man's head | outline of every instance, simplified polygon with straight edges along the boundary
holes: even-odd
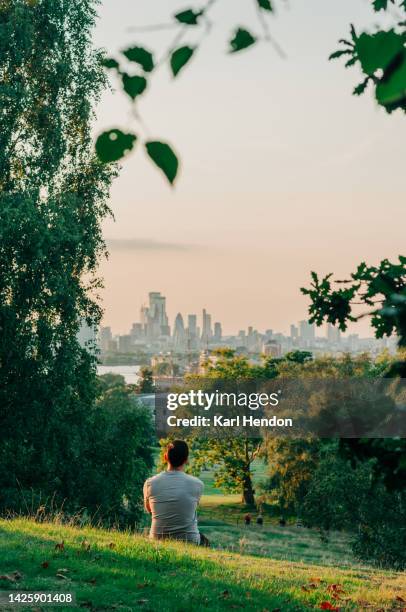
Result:
[[[175,440],[168,444],[168,446],[164,458],[171,468],[175,469],[179,469],[186,464],[187,460],[188,460],[189,450],[188,446],[186,442],[182,440]]]

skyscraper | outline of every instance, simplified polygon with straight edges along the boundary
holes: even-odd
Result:
[[[166,312],[166,298],[159,292],[149,292],[149,307],[143,306],[141,309],[141,323],[143,324],[147,338],[154,340],[158,339],[161,336],[170,336],[170,329]]]
[[[194,350],[198,349],[199,343],[199,332],[197,324],[197,315],[191,313],[188,317],[187,340],[187,346],[188,350]]]
[[[293,324],[290,327],[290,336],[293,342],[297,341],[299,336],[299,332],[298,327]]]
[[[186,346],[186,335],[185,331],[183,318],[181,314],[182,313],[178,313],[175,320],[174,327],[174,335],[173,333],[174,347],[175,349],[181,351],[185,350]]]
[[[188,330],[190,337],[193,337],[197,335],[197,315],[193,314],[189,314],[191,315],[188,315]]]
[[[327,330],[326,334],[327,338],[329,344],[339,344],[341,339],[341,334],[339,328],[334,326],[330,323],[328,323],[327,326]]]
[[[208,344],[212,336],[211,319],[211,315],[207,313],[205,309],[203,309],[202,320],[202,338],[201,338],[203,343]]]
[[[315,325],[308,322],[304,320],[299,322],[299,328],[300,338],[301,342],[304,347],[309,347],[314,345],[315,341]]]
[[[217,342],[221,342],[222,338],[222,327],[220,322],[215,322],[214,327],[214,341]]]

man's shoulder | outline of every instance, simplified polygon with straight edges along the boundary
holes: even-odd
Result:
[[[165,471],[161,472],[160,472],[148,478],[145,482],[148,483],[154,482],[154,481],[158,480],[163,477],[166,473]]]
[[[202,489],[204,488],[204,483],[198,478],[192,475],[184,473],[184,476],[192,483]]]

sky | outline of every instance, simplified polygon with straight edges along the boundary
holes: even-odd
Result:
[[[183,72],[174,80],[164,64],[152,78],[149,89],[136,106],[143,125],[137,124],[130,104],[112,79],[112,91],[106,92],[98,107],[95,133],[114,127],[137,132],[143,138],[169,141],[181,157],[181,172],[174,190],[146,158],[140,145],[124,162],[112,188],[110,204],[115,218],[104,223],[104,233],[111,253],[107,262],[102,262],[104,322],[117,333],[128,333],[150,291],[161,291],[166,297],[171,324],[177,312],[199,314],[204,306],[229,334],[249,326],[287,332],[290,324],[306,317],[308,302],[299,289],[309,284],[310,270],[345,277],[363,260],[371,264],[405,253],[404,157],[405,119],[400,112],[388,115],[376,105],[371,91],[358,98],[350,93],[361,78],[358,69],[345,69],[342,61],[328,62],[328,55],[337,48],[337,40],[348,34],[350,22],[360,29],[374,27],[378,20],[366,0],[274,0],[278,11],[269,19],[271,32],[287,56],[283,59],[265,42],[233,56],[227,53],[227,43],[234,27],[242,25],[260,34],[253,0],[218,0],[212,11],[213,29]],[[139,32],[143,26],[168,23],[173,12],[202,3],[173,0],[107,0],[101,3],[94,41],[112,56],[131,45],[143,45],[161,55],[172,41],[174,31]],[[192,27],[185,43],[194,43],[202,35]],[[365,322],[357,326],[360,333],[371,335]]]

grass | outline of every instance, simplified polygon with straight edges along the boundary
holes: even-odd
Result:
[[[255,521],[248,527],[244,526],[243,519],[246,509],[240,504],[240,496],[230,496],[212,495],[203,497],[199,511],[199,524],[202,531],[210,540],[214,547],[251,555],[296,562],[347,567],[360,567],[352,555],[349,543],[349,538],[344,534],[336,532],[331,534],[328,542],[322,542],[317,531],[291,525],[280,527],[274,519],[266,517],[263,527],[256,526]]]
[[[77,609],[165,612],[218,611],[235,610],[290,612],[320,608],[322,603],[328,601],[344,610],[400,610],[403,606],[399,598],[406,597],[406,574],[368,569],[332,567],[244,555],[233,552],[206,549],[174,542],[150,542],[144,536],[85,528],[80,529],[51,523],[39,524],[26,519],[0,520],[0,574],[9,574],[15,570],[23,574],[18,583],[0,579],[0,589],[20,589],[73,592],[77,595]],[[61,607],[57,610],[68,610],[73,608]],[[335,592],[340,599],[333,598]]]

